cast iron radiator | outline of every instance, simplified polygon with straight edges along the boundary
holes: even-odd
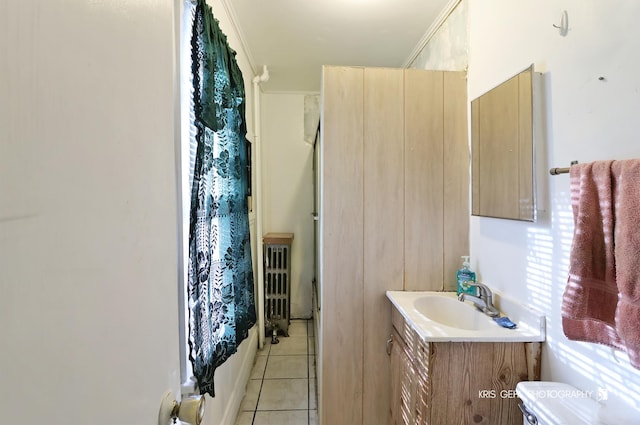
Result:
[[[267,335],[278,333],[288,337],[288,328],[290,320],[291,263],[291,248],[293,237],[293,233],[269,233],[263,236],[264,273],[265,331]]]

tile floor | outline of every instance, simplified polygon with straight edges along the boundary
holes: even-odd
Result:
[[[271,345],[271,338],[267,338],[265,347],[257,352],[255,361],[242,403],[236,421],[236,425],[317,425],[317,419],[314,338],[313,320],[292,320],[289,326],[289,337],[279,336],[279,343]]]

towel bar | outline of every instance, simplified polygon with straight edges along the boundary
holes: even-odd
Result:
[[[552,168],[549,170],[549,174],[551,175],[555,175],[569,173],[570,169],[570,167],[563,168],[559,168],[555,167],[557,168]],[[571,164],[571,166],[578,164],[578,161],[572,161]]]

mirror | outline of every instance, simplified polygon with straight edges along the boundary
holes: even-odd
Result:
[[[528,221],[535,221],[534,159],[533,132],[533,65],[471,102],[472,198],[472,215]]]

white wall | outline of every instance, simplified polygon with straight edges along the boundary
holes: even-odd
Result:
[[[640,27],[636,19],[640,14],[640,3],[631,0],[610,2],[590,0],[524,0],[516,2],[508,0],[469,0],[469,29],[470,33],[468,87],[470,101],[533,63],[537,72],[543,72],[544,132],[542,168],[567,167],[572,160],[587,161],[640,157],[638,113],[640,105],[638,69],[640,65]],[[573,228],[568,175],[551,176],[545,171],[538,176],[538,182],[547,192],[541,200],[545,210],[538,212],[539,220],[535,224],[505,220],[471,217],[471,253],[476,271],[485,283],[546,313],[548,338],[543,351],[542,379],[568,382],[584,390],[596,391],[600,388],[608,391],[609,399],[603,402],[610,411],[620,406],[640,412],[640,371],[630,366],[626,355],[598,345],[568,341],[561,329],[561,300],[568,273],[568,261]],[[569,18],[569,33],[564,38],[552,24],[560,24],[562,10],[567,10]]]
[[[314,250],[312,213],[313,209],[313,146],[304,141],[304,94],[264,94],[262,99],[263,181],[264,197],[263,201],[264,233],[273,232],[293,232],[292,263],[291,318],[311,318],[312,297],[311,284],[313,276],[313,262]]]
[[[466,71],[468,63],[468,33],[467,29],[468,19],[468,4],[467,0],[462,0],[449,15],[447,18],[437,30],[413,62],[411,63],[410,68],[433,70]]]
[[[174,59],[174,0],[109,0],[88,2],[84,0],[2,0],[0,8],[0,258],[0,424],[155,424],[164,390],[179,390],[177,255],[176,133]]]
[[[12,0],[0,2],[0,99],[0,331],[0,424],[133,424],[156,423],[161,397],[167,389],[179,395],[180,385],[178,302],[178,240],[177,141],[179,137],[176,61],[174,57],[182,0],[108,0],[97,2],[74,0]],[[232,424],[249,373],[257,339],[254,332],[239,353],[215,373],[218,397],[208,400],[205,424]],[[214,2],[214,11],[231,44],[239,53],[237,58],[246,80],[248,127],[252,138],[252,71],[220,3]]]

